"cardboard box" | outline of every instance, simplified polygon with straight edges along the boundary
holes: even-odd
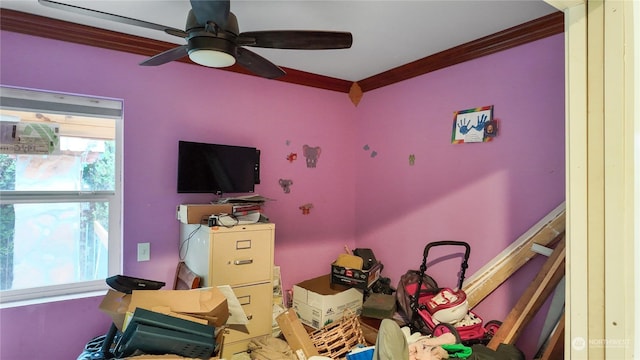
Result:
[[[333,284],[352,287],[364,290],[372,286],[380,277],[383,265],[379,261],[368,270],[364,270],[345,267],[337,265],[334,261],[331,266],[331,283]]]
[[[363,294],[358,289],[339,286],[332,286],[330,282],[330,273],[323,276],[307,280],[293,286],[293,308],[297,314],[301,322],[315,329],[319,329],[332,322],[341,319],[347,309],[351,310],[354,314],[359,314],[362,308],[363,302]]]
[[[130,295],[109,289],[103,298],[99,308],[102,311],[106,313],[111,317],[113,322],[120,331],[122,331],[128,311],[131,295]]]
[[[315,347],[310,337],[295,312],[291,308],[276,317],[276,320],[287,342],[290,346],[294,353],[301,351],[303,352],[306,358],[319,355],[318,351]]]
[[[229,315],[227,299],[217,287],[188,290],[134,290],[130,295],[109,289],[98,308],[112,317],[114,323],[119,330],[123,330],[127,313],[131,313],[138,307],[153,311],[165,313],[179,313],[183,318],[192,317],[206,320],[209,325],[220,327],[226,324]]]
[[[231,214],[233,210],[233,204],[181,204],[178,208],[178,218],[182,223],[189,224],[199,224],[204,223],[206,224],[210,215],[225,214]]]

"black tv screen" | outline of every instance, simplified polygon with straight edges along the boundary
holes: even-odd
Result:
[[[178,160],[177,193],[211,193],[215,194],[230,193],[252,193],[259,182],[260,151],[253,147],[238,146],[192,142],[186,141],[179,141]]]

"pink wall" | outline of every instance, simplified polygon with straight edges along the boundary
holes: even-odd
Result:
[[[471,243],[468,277],[485,264],[538,221],[564,201],[564,49],[563,34],[437,71],[365,94],[358,108],[356,199],[356,234],[359,247],[371,247],[385,265],[384,273],[396,283],[408,268],[419,268],[424,247],[429,242],[441,240],[457,240]],[[489,143],[451,144],[453,111],[494,104],[494,116],[500,123],[499,135]],[[529,266],[477,307],[478,314],[486,320],[503,319],[540,267],[539,261]],[[460,258],[429,267],[428,273],[443,286],[456,286],[460,264]],[[540,317],[533,326],[539,326],[520,345],[531,354],[538,338]],[[460,248],[448,247],[439,254],[459,253]],[[378,153],[374,158],[362,147],[366,145]],[[409,154],[415,154],[415,165],[409,166]],[[429,253],[429,260],[437,259],[439,252]]]
[[[174,63],[155,68],[138,67],[139,56],[12,33],[1,32],[0,76],[3,84],[124,99],[125,118],[124,195],[124,274],[172,283],[178,256],[179,223],[175,218],[175,207],[180,203],[212,201],[213,196],[176,194],[177,140],[188,140],[260,147],[262,164],[261,181],[256,193],[275,199],[266,206],[266,213],[276,224],[276,262],[283,266],[285,280],[289,284],[327,272],[329,264],[345,244],[354,247],[354,152],[350,145],[355,137],[355,109],[346,94],[321,90],[179,63]],[[85,343],[108,329],[108,319],[97,310],[97,298],[42,305],[5,309],[0,312],[1,341],[0,359],[41,358],[44,350],[49,357],[68,360],[77,357]],[[322,153],[315,169],[307,169],[301,149],[304,144],[322,147]],[[137,242],[151,242],[151,262],[136,262]],[[294,181],[289,194],[284,194],[278,183],[279,178],[289,178]],[[304,216],[298,206],[313,202],[311,214]],[[290,164],[285,158],[291,152],[298,152],[298,160]],[[24,346],[27,338],[33,346]]]
[[[328,273],[328,265],[345,245],[372,248],[385,265],[384,275],[396,283],[401,272],[419,265],[421,249],[427,241],[446,239],[468,240],[472,245],[470,274],[564,199],[562,36],[557,36],[367,93],[356,109],[345,94],[315,89],[178,63],[155,68],[138,68],[139,56],[10,33],[1,32],[0,75],[3,84],[124,99],[125,112],[124,203],[124,274],[171,282],[177,257],[178,235],[175,207],[179,203],[210,201],[211,196],[175,194],[176,149],[178,139],[255,146],[262,150],[262,182],[256,192],[276,200],[266,206],[266,213],[276,224],[276,264],[281,265],[286,289],[300,280]],[[87,340],[108,330],[108,319],[97,310],[99,297],[0,310],[0,359],[41,358],[45,348],[49,358],[68,359],[76,357]],[[452,111],[493,104],[502,125],[500,135],[492,144],[449,145]],[[480,309],[490,318],[502,318],[532,272],[518,277]],[[306,169],[301,148],[306,144],[323,148],[317,169]],[[151,261],[137,263],[135,255],[137,242],[151,242]],[[292,193],[284,194],[277,182],[280,177],[293,179]],[[297,206],[313,202],[312,214],[303,216]],[[291,152],[298,152],[298,160],[290,164],[285,158]],[[416,154],[416,166],[407,166],[409,153]],[[433,276],[448,285],[448,276]],[[34,346],[25,346],[25,339],[33,339]]]

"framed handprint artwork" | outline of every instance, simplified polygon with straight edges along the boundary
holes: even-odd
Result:
[[[452,129],[451,142],[454,144],[483,142],[491,141],[497,134],[498,129],[497,122],[493,117],[493,105],[463,110],[454,112],[453,126]]]

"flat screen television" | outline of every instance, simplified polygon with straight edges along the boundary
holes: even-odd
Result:
[[[211,193],[219,195],[225,193],[252,193],[255,189],[255,184],[260,184],[260,151],[254,147],[239,146],[193,142],[187,141],[179,141],[178,152],[177,193]]]

